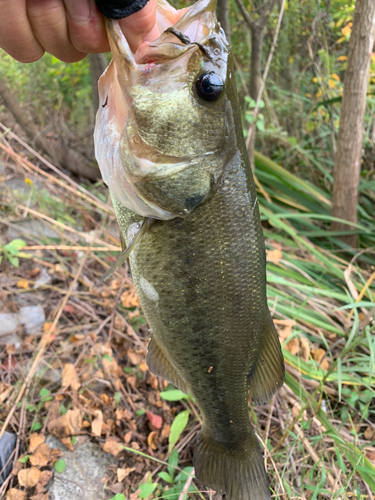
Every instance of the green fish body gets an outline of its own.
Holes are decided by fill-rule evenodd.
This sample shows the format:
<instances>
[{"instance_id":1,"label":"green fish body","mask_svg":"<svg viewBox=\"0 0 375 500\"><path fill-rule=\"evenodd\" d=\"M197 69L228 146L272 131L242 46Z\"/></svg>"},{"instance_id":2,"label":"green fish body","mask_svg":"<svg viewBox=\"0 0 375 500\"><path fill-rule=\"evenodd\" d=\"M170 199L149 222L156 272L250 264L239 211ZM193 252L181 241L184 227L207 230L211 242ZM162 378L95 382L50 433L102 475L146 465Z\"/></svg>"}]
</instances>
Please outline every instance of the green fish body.
<instances>
[{"instance_id":1,"label":"green fish body","mask_svg":"<svg viewBox=\"0 0 375 500\"><path fill-rule=\"evenodd\" d=\"M210 0L200 0L183 15L159 1L158 14L163 29L173 26L153 44L142 46L133 60L118 30L109 28L117 75L107 70L100 91L102 102L114 107L119 98L116 92L122 92L122 120L113 118L114 110L99 110L96 137L97 156L111 193L116 215L123 237L129 246L145 218L155 221L138 241L129 257L134 282L151 330L147 361L151 371L193 395L202 415L203 426L195 448L194 463L197 478L231 500L264 500L270 498L268 482L258 441L249 421L248 392L256 403L267 402L283 383L284 365L279 342L267 305L265 249L254 182L244 143L230 50L214 14L214 3ZM110 140L119 147L109 168L106 162ZM108 139L108 123L116 121L118 137ZM220 94L208 101L206 90ZM141 67L143 71L135 77L134 65ZM210 80L200 88L202 75ZM121 178L125 166L127 179ZM120 175L115 171L120 161Z\"/></svg>"}]
</instances>

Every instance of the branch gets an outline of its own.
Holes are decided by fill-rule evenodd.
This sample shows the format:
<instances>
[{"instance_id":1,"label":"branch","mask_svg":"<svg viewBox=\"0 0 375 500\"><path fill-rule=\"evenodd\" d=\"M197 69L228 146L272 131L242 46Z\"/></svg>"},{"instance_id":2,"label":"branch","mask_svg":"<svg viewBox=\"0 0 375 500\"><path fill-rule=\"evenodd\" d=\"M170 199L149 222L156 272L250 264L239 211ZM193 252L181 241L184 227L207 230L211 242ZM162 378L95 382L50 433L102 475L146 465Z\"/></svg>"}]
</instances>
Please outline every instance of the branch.
<instances>
[{"instance_id":1,"label":"branch","mask_svg":"<svg viewBox=\"0 0 375 500\"><path fill-rule=\"evenodd\" d=\"M270 14L273 10L277 1L278 0L268 0L262 7L262 13L257 21L258 26L262 29L265 27L268 21Z\"/></svg>"},{"instance_id":2,"label":"branch","mask_svg":"<svg viewBox=\"0 0 375 500\"><path fill-rule=\"evenodd\" d=\"M236 2L241 13L245 21L248 25L249 27L252 31L257 29L257 23L253 21L253 20L247 10L242 0L236 0Z\"/></svg>"},{"instance_id":3,"label":"branch","mask_svg":"<svg viewBox=\"0 0 375 500\"><path fill-rule=\"evenodd\" d=\"M272 44L271 48L263 75L261 86L258 95L254 111L254 119L248 130L248 134L246 140L246 147L248 148L250 144L252 134L256 124L256 118L259 110L259 106L263 91L265 86L266 78L267 78L270 66L277 43L278 36L280 29L281 23L283 16L285 5L286 0L282 0L278 21Z\"/></svg>"}]
</instances>

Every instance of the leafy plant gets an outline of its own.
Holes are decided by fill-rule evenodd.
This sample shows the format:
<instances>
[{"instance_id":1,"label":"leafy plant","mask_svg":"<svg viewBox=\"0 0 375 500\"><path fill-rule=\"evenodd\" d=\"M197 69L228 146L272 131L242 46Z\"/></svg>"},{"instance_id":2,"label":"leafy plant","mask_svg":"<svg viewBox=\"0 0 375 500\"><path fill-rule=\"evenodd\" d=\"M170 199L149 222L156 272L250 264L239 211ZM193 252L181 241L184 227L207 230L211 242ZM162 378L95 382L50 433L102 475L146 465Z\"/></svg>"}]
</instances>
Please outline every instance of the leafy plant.
<instances>
[{"instance_id":1,"label":"leafy plant","mask_svg":"<svg viewBox=\"0 0 375 500\"><path fill-rule=\"evenodd\" d=\"M19 258L20 254L19 249L26 246L26 242L20 239L14 239L9 243L5 245L0 244L0 264L4 258L4 260L8 260L14 267L19 267Z\"/></svg>"}]
</instances>

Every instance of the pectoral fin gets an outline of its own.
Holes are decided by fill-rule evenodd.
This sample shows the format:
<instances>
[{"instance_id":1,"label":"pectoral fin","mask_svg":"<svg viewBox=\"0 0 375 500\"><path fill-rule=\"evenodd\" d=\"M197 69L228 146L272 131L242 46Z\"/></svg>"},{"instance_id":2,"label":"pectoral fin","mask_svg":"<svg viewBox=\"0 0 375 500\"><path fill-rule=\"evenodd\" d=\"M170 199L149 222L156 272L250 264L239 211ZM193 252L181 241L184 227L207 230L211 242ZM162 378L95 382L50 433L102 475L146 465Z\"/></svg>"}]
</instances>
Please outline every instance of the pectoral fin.
<instances>
[{"instance_id":1,"label":"pectoral fin","mask_svg":"<svg viewBox=\"0 0 375 500\"><path fill-rule=\"evenodd\" d=\"M129 257L132 251L141 238L149 229L154 223L156 219L149 218L145 218L142 223L138 231L133 238L127 247L124 250L124 241L121 237L121 244L123 251L116 261L106 272L101 278L98 283L99 284L103 282L109 278L118 268L122 266Z\"/></svg>"},{"instance_id":2,"label":"pectoral fin","mask_svg":"<svg viewBox=\"0 0 375 500\"><path fill-rule=\"evenodd\" d=\"M284 361L278 336L270 314L268 314L262 341L259 352L259 358L254 371L249 374L249 390L252 398L256 404L262 404L269 401L271 398L283 384L285 371Z\"/></svg>"},{"instance_id":3,"label":"pectoral fin","mask_svg":"<svg viewBox=\"0 0 375 500\"><path fill-rule=\"evenodd\" d=\"M148 347L147 360L147 364L149 368L152 373L159 376L163 378L178 388L183 392L187 394L190 392L186 384L173 366L160 346L156 338L153 337Z\"/></svg>"}]
</instances>

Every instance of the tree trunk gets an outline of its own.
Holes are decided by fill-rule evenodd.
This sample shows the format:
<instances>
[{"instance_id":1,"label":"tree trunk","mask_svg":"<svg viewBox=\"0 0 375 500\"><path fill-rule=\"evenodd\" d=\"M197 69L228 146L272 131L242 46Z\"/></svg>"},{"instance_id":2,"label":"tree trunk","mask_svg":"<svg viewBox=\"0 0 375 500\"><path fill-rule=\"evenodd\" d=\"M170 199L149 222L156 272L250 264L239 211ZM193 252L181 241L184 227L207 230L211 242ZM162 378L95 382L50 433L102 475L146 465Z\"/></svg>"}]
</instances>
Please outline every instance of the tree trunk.
<instances>
[{"instance_id":1,"label":"tree trunk","mask_svg":"<svg viewBox=\"0 0 375 500\"><path fill-rule=\"evenodd\" d=\"M253 100L256 101L258 97L261 85L262 73L262 58L264 34L264 28L257 29L256 28L251 31L251 67L250 90L250 95ZM255 148L256 128L254 128L248 148L249 158L253 172L255 167L254 162L254 152Z\"/></svg>"},{"instance_id":2,"label":"tree trunk","mask_svg":"<svg viewBox=\"0 0 375 500\"><path fill-rule=\"evenodd\" d=\"M50 156L55 163L61 167L66 169L78 176L86 177L91 180L97 180L100 176L99 168L94 164L89 163L87 159L79 152L64 144L61 140L45 139L40 133L37 127L24 109L20 107L15 97L5 82L0 77L0 97L3 101L6 107L12 114L15 120L21 127L27 135L29 140L38 148Z\"/></svg>"},{"instance_id":3,"label":"tree trunk","mask_svg":"<svg viewBox=\"0 0 375 500\"><path fill-rule=\"evenodd\" d=\"M231 43L231 33L229 15L229 0L218 0L217 3L217 16L220 23L226 35L228 42Z\"/></svg>"},{"instance_id":4,"label":"tree trunk","mask_svg":"<svg viewBox=\"0 0 375 500\"><path fill-rule=\"evenodd\" d=\"M98 82L99 78L103 73L108 65L108 63L105 54L100 53L98 54L88 54L90 65L90 69L92 90L93 100L94 113L96 113L99 107Z\"/></svg>"},{"instance_id":5,"label":"tree trunk","mask_svg":"<svg viewBox=\"0 0 375 500\"><path fill-rule=\"evenodd\" d=\"M344 80L344 88L337 145L337 152L335 156L332 209L332 216L356 223L357 219L358 188L360 176L363 126L369 75L370 60L374 41L375 27L375 0L356 0L352 32L349 47L349 53L347 67ZM346 231L354 228L344 223L332 222L332 231ZM341 236L341 240L353 247L357 247L357 235Z\"/></svg>"}]
</instances>

